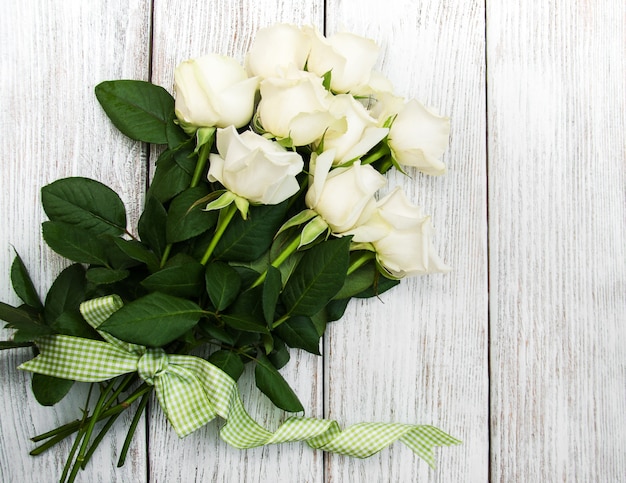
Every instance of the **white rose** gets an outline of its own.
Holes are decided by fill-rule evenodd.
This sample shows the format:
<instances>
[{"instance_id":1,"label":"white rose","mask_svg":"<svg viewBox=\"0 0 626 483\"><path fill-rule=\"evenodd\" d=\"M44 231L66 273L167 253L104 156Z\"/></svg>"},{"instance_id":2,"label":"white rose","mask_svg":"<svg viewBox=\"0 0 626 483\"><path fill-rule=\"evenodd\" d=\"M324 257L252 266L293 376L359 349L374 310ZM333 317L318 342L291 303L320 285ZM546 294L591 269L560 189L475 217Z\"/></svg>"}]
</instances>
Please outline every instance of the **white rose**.
<instances>
[{"instance_id":1,"label":"white rose","mask_svg":"<svg viewBox=\"0 0 626 483\"><path fill-rule=\"evenodd\" d=\"M210 162L208 177L211 182L218 181L233 193L254 203L269 204L277 204L287 199L299 190L299 185L295 177L303 170L303 160L298 153L286 150L279 145L251 131L246 131L239 135L233 125L223 129L218 129L216 142L218 154L211 154L209 158Z\"/></svg>"},{"instance_id":2,"label":"white rose","mask_svg":"<svg viewBox=\"0 0 626 483\"><path fill-rule=\"evenodd\" d=\"M311 43L310 38L298 27L288 24L278 24L259 30L256 34L255 39L246 57L246 68L251 75L263 78L279 76L280 72L291 67L302 70L309 54Z\"/></svg>"},{"instance_id":3,"label":"white rose","mask_svg":"<svg viewBox=\"0 0 626 483\"><path fill-rule=\"evenodd\" d=\"M375 192L386 184L386 178L369 165L362 166L357 162L347 168L338 168L330 170L334 158L334 154L331 149L318 156L312 156L310 169L312 173L310 177L309 186L305 199L307 207L317 212L326 222L334 234L349 234L352 229L365 222L376 209L376 201L374 197Z\"/></svg>"},{"instance_id":4,"label":"white rose","mask_svg":"<svg viewBox=\"0 0 626 483\"><path fill-rule=\"evenodd\" d=\"M338 120L329 111L332 95L323 87L321 78L307 72L291 71L286 78L272 77L262 81L260 87L261 99L257 108L258 120L263 129L279 139L291 139L293 146L304 146L320 138L329 126L334 125Z\"/></svg>"},{"instance_id":5,"label":"white rose","mask_svg":"<svg viewBox=\"0 0 626 483\"><path fill-rule=\"evenodd\" d=\"M388 129L378 127L375 119L371 117L363 106L350 95L342 94L334 97L329 111L337 117L344 116L346 121L346 130L329 129L323 137L324 150L334 149L335 153L334 164L341 164L361 157L382 140L388 134Z\"/></svg>"},{"instance_id":6,"label":"white rose","mask_svg":"<svg viewBox=\"0 0 626 483\"><path fill-rule=\"evenodd\" d=\"M339 93L346 93L359 86L366 84L370 78L372 69L378 58L379 48L373 40L345 32L337 33L328 38L323 37L316 29L309 27L303 29L311 37L311 49L307 63L308 70L322 76L331 70L331 82L330 86L333 91Z\"/></svg>"},{"instance_id":7,"label":"white rose","mask_svg":"<svg viewBox=\"0 0 626 483\"><path fill-rule=\"evenodd\" d=\"M450 269L440 258L435 251L432 241L433 229L429 216L423 214L420 208L410 203L401 189L397 188L378 202L376 212L368 221L365 228L371 233L376 233L381 237L371 242L375 249L378 262L393 276L399 278L407 276L449 271Z\"/></svg>"},{"instance_id":8,"label":"white rose","mask_svg":"<svg viewBox=\"0 0 626 483\"><path fill-rule=\"evenodd\" d=\"M388 143L392 153L397 162L402 165L415 167L426 174L436 175L445 174L447 169L444 163L439 159L447 148L450 129L450 123L448 118L440 116L429 110L416 100L411 100L402 107L390 128Z\"/></svg>"},{"instance_id":9,"label":"white rose","mask_svg":"<svg viewBox=\"0 0 626 483\"><path fill-rule=\"evenodd\" d=\"M256 90L259 82L258 78L249 78L243 68L235 59L215 54L211 54L200 58L183 61L176 69L174 74L176 99L175 104L175 113L185 131L190 134L194 133L199 127L225 127L229 125L241 127L248 123L252 117Z\"/></svg>"}]
</instances>

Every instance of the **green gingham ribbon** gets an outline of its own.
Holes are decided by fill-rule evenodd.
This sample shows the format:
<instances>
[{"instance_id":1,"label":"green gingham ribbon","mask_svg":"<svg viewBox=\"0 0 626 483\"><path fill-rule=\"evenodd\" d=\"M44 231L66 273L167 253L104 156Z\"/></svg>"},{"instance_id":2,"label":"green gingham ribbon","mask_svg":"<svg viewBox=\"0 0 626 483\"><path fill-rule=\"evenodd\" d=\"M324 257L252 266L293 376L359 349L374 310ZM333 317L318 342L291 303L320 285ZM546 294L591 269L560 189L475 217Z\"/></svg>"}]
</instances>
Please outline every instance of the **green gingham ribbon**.
<instances>
[{"instance_id":1,"label":"green gingham ribbon","mask_svg":"<svg viewBox=\"0 0 626 483\"><path fill-rule=\"evenodd\" d=\"M433 447L459 444L459 441L433 426L386 423L363 423L350 426L342 431L336 421L303 417L290 417L273 433L259 425L243 407L235 381L223 371L205 360L195 356L167 354L160 348L149 348L121 341L104 332L100 332L105 341L94 340L62 335L45 336L37 341L40 353L36 358L23 364L18 368L37 373L84 382L100 382L126 373L137 372L144 381L154 386L158 400L165 414L179 436L186 436L218 416L227 421L220 431L221 438L233 446L242 449L283 442L304 441L314 448L360 458L369 457L397 440L401 441L434 468ZM81 312L87 322L96 328L123 305L121 299L114 295L88 301L81 305Z\"/></svg>"}]
</instances>

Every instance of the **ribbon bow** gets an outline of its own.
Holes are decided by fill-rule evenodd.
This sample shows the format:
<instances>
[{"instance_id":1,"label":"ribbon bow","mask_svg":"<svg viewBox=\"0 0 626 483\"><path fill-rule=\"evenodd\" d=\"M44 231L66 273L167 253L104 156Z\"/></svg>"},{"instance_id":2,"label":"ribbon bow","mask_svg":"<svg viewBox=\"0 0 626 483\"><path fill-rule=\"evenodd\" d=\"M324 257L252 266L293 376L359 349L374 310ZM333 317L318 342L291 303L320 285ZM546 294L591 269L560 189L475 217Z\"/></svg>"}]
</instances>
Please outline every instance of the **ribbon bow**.
<instances>
[{"instance_id":1,"label":"ribbon bow","mask_svg":"<svg viewBox=\"0 0 626 483\"><path fill-rule=\"evenodd\" d=\"M47 336L37 340L40 355L18 367L33 372L83 382L97 382L135 371L144 381L154 386L158 400L165 414L179 436L184 437L220 415L227 423L220 430L220 437L233 446L242 449L283 442L305 441L313 448L361 458L369 457L399 439L434 468L433 447L457 444L461 442L433 426L390 423L360 423L341 430L336 421L303 417L290 417L273 433L259 425L245 410L241 401L236 382L222 370L205 360L194 356L170 354L159 348L149 348L121 341L104 332L99 332L105 340L101 341L62 335ZM118 296L113 295L84 302L80 309L85 320L96 329L112 314L124 305Z\"/></svg>"}]
</instances>

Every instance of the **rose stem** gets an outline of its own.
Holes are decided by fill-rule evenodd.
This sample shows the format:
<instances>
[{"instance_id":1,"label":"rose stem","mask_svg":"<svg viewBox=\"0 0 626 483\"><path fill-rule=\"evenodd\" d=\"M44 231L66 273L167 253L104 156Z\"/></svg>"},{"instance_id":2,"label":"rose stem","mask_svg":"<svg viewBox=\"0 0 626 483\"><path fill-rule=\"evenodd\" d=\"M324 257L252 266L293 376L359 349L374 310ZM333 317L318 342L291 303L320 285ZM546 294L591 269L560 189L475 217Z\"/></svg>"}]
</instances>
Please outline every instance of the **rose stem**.
<instances>
[{"instance_id":1,"label":"rose stem","mask_svg":"<svg viewBox=\"0 0 626 483\"><path fill-rule=\"evenodd\" d=\"M112 389L114 384L109 382L101 392L101 394L97 402L92 415L86 428L81 446L73 469L70 475L70 481L73 481L77 472L80 468L85 458L85 454L88 448L95 425L101 413L109 393ZM73 474L74 478L71 478Z\"/></svg>"},{"instance_id":2,"label":"rose stem","mask_svg":"<svg viewBox=\"0 0 626 483\"><path fill-rule=\"evenodd\" d=\"M278 268L292 253L296 251L300 243L300 234L293 239L290 243L278 256L271 264L272 267ZM250 288L253 288L261 284L265 279L267 275L267 270L265 270L257 279Z\"/></svg>"},{"instance_id":3,"label":"rose stem","mask_svg":"<svg viewBox=\"0 0 626 483\"><path fill-rule=\"evenodd\" d=\"M370 251L366 251L362 254L355 260L351 263L347 271L347 275L350 275L368 261L375 258L375 254Z\"/></svg>"},{"instance_id":4,"label":"rose stem","mask_svg":"<svg viewBox=\"0 0 626 483\"><path fill-rule=\"evenodd\" d=\"M150 393L143 394L143 396L131 423L128 433L125 439L117 465L117 467L123 466L133 437L142 414L149 400Z\"/></svg>"},{"instance_id":5,"label":"rose stem","mask_svg":"<svg viewBox=\"0 0 626 483\"><path fill-rule=\"evenodd\" d=\"M82 420L79 423L78 429L81 430L77 435L75 440L72 446L63 469L62 476L61 474L60 482L65 481L70 467L70 465L74 458L74 456L84 435L82 428L84 424L88 418L88 408L91 395L93 388L93 382L90 386L87 396ZM33 452L30 453L32 456Z\"/></svg>"},{"instance_id":6,"label":"rose stem","mask_svg":"<svg viewBox=\"0 0 626 483\"><path fill-rule=\"evenodd\" d=\"M387 146L388 145L383 144L380 148L375 151L361 160L361 165L370 164L387 155L391 152Z\"/></svg>"},{"instance_id":7,"label":"rose stem","mask_svg":"<svg viewBox=\"0 0 626 483\"><path fill-rule=\"evenodd\" d=\"M36 455L40 454L80 429L84 423L82 420L69 423L45 434L50 440L32 450L29 455ZM152 391L153 387L144 383L136 389L134 393L122 402L104 411L100 414L98 419L101 420L120 413L129 407L134 401L148 392ZM37 437L41 439L43 435ZM88 421L89 417L84 420ZM37 441L42 440L38 438Z\"/></svg>"},{"instance_id":8,"label":"rose stem","mask_svg":"<svg viewBox=\"0 0 626 483\"><path fill-rule=\"evenodd\" d=\"M206 265L214 250L229 224L237 211L237 207L235 203L231 203L220 212L218 223L215 233L203 257L200 262L202 265Z\"/></svg>"},{"instance_id":9,"label":"rose stem","mask_svg":"<svg viewBox=\"0 0 626 483\"><path fill-rule=\"evenodd\" d=\"M207 163L209 154L211 150L213 142L211 137L211 140L200 147L198 154L198 159L196 164L195 169L190 185L192 188L198 185L202 176Z\"/></svg>"}]
</instances>

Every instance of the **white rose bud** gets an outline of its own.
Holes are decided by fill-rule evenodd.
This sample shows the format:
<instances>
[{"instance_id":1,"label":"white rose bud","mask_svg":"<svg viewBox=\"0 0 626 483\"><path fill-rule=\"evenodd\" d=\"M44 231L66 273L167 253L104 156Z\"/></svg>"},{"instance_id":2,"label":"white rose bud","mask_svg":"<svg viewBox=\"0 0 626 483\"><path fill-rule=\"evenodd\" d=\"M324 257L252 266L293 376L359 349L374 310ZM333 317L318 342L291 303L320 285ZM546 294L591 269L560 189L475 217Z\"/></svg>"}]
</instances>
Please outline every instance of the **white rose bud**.
<instances>
[{"instance_id":1,"label":"white rose bud","mask_svg":"<svg viewBox=\"0 0 626 483\"><path fill-rule=\"evenodd\" d=\"M253 113L255 94L258 86L259 78L249 78L243 68L235 59L215 54L212 54L182 62L176 69L174 74L176 99L175 104L175 113L185 131L189 134L193 134L200 127L224 127L231 125L242 127L250 121Z\"/></svg>"},{"instance_id":2,"label":"white rose bud","mask_svg":"<svg viewBox=\"0 0 626 483\"><path fill-rule=\"evenodd\" d=\"M334 165L341 164L361 157L382 140L388 134L388 129L377 127L377 121L369 115L365 107L350 95L342 94L334 97L329 111L339 117L343 115L346 121L346 130L329 129L323 137L324 150L334 149L335 153Z\"/></svg>"},{"instance_id":3,"label":"white rose bud","mask_svg":"<svg viewBox=\"0 0 626 483\"><path fill-rule=\"evenodd\" d=\"M440 116L429 110L416 100L411 100L402 107L390 128L388 143L394 157L399 164L414 167L427 174L434 175L441 175L447 172L446 166L440 159L447 147L450 131L450 123L448 118Z\"/></svg>"},{"instance_id":4,"label":"white rose bud","mask_svg":"<svg viewBox=\"0 0 626 483\"><path fill-rule=\"evenodd\" d=\"M300 28L289 24L277 24L260 30L256 34L253 44L246 57L246 68L251 75L263 78L279 76L282 71L290 68L303 69L310 51L311 40Z\"/></svg>"},{"instance_id":5,"label":"white rose bud","mask_svg":"<svg viewBox=\"0 0 626 483\"><path fill-rule=\"evenodd\" d=\"M375 210L376 204L374 194L386 184L386 178L369 165L362 166L357 162L347 168L338 168L330 170L334 158L334 154L331 149L318 156L313 155L310 168L312 173L309 183L310 187L305 197L305 202L308 208L316 211L326 222L334 234L341 235L350 234L351 230L363 223L370 217Z\"/></svg>"},{"instance_id":6,"label":"white rose bud","mask_svg":"<svg viewBox=\"0 0 626 483\"><path fill-rule=\"evenodd\" d=\"M339 93L346 93L368 82L373 68L378 58L379 48L374 41L351 33L343 32L337 33L328 38L323 37L316 29L309 27L304 29L311 39L311 49L307 63L308 70L322 76L331 70L331 82L330 86L333 91Z\"/></svg>"},{"instance_id":7,"label":"white rose bud","mask_svg":"<svg viewBox=\"0 0 626 483\"><path fill-rule=\"evenodd\" d=\"M258 119L263 129L279 139L291 139L293 146L304 146L320 138L329 126L334 125L338 120L329 112L330 104L332 97L323 86L321 78L307 72L300 72L290 71L287 78L274 77L263 80L260 85L261 99L257 108Z\"/></svg>"},{"instance_id":8,"label":"white rose bud","mask_svg":"<svg viewBox=\"0 0 626 483\"><path fill-rule=\"evenodd\" d=\"M210 166L208 177L211 182L218 181L230 191L251 202L270 205L282 202L297 192L300 188L295 176L303 170L303 160L298 153L284 149L279 145L251 131L246 131L239 135L232 125L227 128L218 129L216 141L217 149L219 154L210 154Z\"/></svg>"},{"instance_id":9,"label":"white rose bud","mask_svg":"<svg viewBox=\"0 0 626 483\"><path fill-rule=\"evenodd\" d=\"M450 269L440 258L435 251L432 241L433 229L429 216L423 214L420 208L410 203L401 189L397 188L378 202L376 212L366 224L370 233L376 233L381 237L371 243L375 249L378 262L393 276L399 278L416 275L449 271Z\"/></svg>"}]
</instances>

